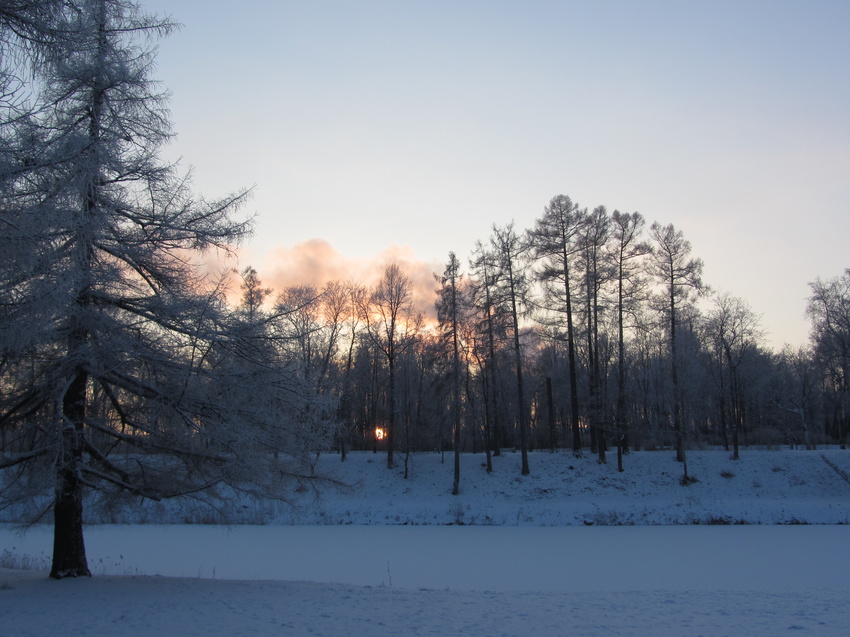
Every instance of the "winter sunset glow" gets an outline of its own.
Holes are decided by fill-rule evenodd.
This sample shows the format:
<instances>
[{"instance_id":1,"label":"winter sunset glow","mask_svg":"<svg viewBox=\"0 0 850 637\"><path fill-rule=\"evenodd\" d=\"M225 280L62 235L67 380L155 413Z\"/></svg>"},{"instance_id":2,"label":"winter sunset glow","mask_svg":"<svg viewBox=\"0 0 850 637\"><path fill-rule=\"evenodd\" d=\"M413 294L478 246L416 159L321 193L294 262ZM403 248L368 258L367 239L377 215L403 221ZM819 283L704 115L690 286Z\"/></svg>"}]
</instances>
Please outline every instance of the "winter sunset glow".
<instances>
[{"instance_id":1,"label":"winter sunset glow","mask_svg":"<svg viewBox=\"0 0 850 637\"><path fill-rule=\"evenodd\" d=\"M443 634L675 634L804 631L844 635L848 624L847 556L850 480L850 189L850 3L839 0L597 1L343 0L218 3L196 0L0 0L0 545L0 605L9 634L375 634L392 631Z\"/></svg>"},{"instance_id":2,"label":"winter sunset glow","mask_svg":"<svg viewBox=\"0 0 850 637\"><path fill-rule=\"evenodd\" d=\"M492 223L529 228L552 196L565 193L591 210L600 204L681 229L705 264L706 283L748 300L762 321L766 342L776 348L806 344L809 329L804 313L809 281L839 275L846 266L846 168L850 163L850 45L841 28L850 21L848 3L834 1L681 3L653 0L646 2L483 2L248 2L242 12L217 12L198 0L154 1L144 5L184 24L178 36L160 42L157 75L172 93L171 107L178 136L166 150L194 167L197 188L211 195L255 184L247 210L258 214L255 236L246 244L243 265L252 264L269 284L314 284L328 277L372 281L393 253L403 252L418 290L453 250L464 264L478 240L486 242ZM305 255L310 243L321 242L333 252L322 256L315 246Z\"/></svg>"}]
</instances>

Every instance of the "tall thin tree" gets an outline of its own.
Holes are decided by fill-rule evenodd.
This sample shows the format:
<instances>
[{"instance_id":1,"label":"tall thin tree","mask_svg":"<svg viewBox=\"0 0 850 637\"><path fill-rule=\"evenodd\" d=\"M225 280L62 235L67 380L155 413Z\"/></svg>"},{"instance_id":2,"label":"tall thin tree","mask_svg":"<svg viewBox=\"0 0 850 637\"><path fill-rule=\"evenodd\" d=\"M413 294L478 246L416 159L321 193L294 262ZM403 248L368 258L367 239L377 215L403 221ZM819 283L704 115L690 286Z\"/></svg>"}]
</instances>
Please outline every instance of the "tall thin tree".
<instances>
[{"instance_id":1,"label":"tall thin tree","mask_svg":"<svg viewBox=\"0 0 850 637\"><path fill-rule=\"evenodd\" d=\"M580 453L581 445L576 351L573 304L573 293L571 283L573 262L581 247L580 237L586 216L586 211L582 209L567 196L558 195L552 198L530 233L530 242L534 255L539 259L543 259L543 265L538 274L542 281L553 283L562 288L561 311L564 315L567 331L572 443L574 453Z\"/></svg>"},{"instance_id":2,"label":"tall thin tree","mask_svg":"<svg viewBox=\"0 0 850 637\"><path fill-rule=\"evenodd\" d=\"M452 378L451 383L453 430L454 468L454 475L452 491L453 495L459 495L460 471L461 417L461 402L460 391L461 375L460 364L459 319L460 312L458 287L460 276L460 264L454 252L450 252L448 261L441 280L441 287L438 291L439 299L437 304L438 318L443 329L443 336L448 342L451 354L452 364Z\"/></svg>"},{"instance_id":3,"label":"tall thin tree","mask_svg":"<svg viewBox=\"0 0 850 637\"><path fill-rule=\"evenodd\" d=\"M654 242L652 257L653 268L655 276L664 289L662 307L666 318L669 340L669 350L673 408L672 423L676 438L676 460L683 463L683 482L689 481L685 449L685 429L681 419L682 401L680 382L680 368L679 345L677 337L678 323L681 306L687 302L693 293L700 293L706 290L701 278L703 267L702 259L691 257L691 243L684 238L683 233L670 224L663 226L656 222L650 227L650 236Z\"/></svg>"},{"instance_id":4,"label":"tall thin tree","mask_svg":"<svg viewBox=\"0 0 850 637\"><path fill-rule=\"evenodd\" d=\"M628 423L626 415L627 379L626 369L627 365L625 331L626 315L633 311L637 295L643 286L640 274L640 262L645 255L649 254L651 247L648 242L639 240L646 221L638 212L624 213L614 210L611 217L612 225L613 257L615 261L617 289L617 398L615 412L615 426L618 448L618 470L623 471L623 453L628 447Z\"/></svg>"},{"instance_id":5,"label":"tall thin tree","mask_svg":"<svg viewBox=\"0 0 850 637\"><path fill-rule=\"evenodd\" d=\"M603 402L601 394L600 343L600 311L601 307L600 294L602 287L609 277L604 251L609 235L610 222L606 208L598 205L585 219L582 234L582 259L585 271L586 330L587 344L590 420L592 444L595 442L599 463L606 463L606 444Z\"/></svg>"},{"instance_id":6,"label":"tall thin tree","mask_svg":"<svg viewBox=\"0 0 850 637\"><path fill-rule=\"evenodd\" d=\"M491 245L498 265L505 298L510 308L511 326L513 337L516 375L518 419L520 432L521 468L522 475L528 475L530 471L528 461L528 416L525 401L525 391L523 377L523 362L520 333L519 313L526 296L527 280L522 263L527 251L527 245L515 231L513 222L504 227L494 226L491 238Z\"/></svg>"},{"instance_id":7,"label":"tall thin tree","mask_svg":"<svg viewBox=\"0 0 850 637\"><path fill-rule=\"evenodd\" d=\"M396 390L396 367L400 355L410 347L421 323L421 316L415 312L411 304L412 283L409 277L403 273L397 264L393 263L386 268L382 278L361 310L366 330L371 340L386 360L389 374L388 401L386 430L387 462L388 468L393 468L397 417Z\"/></svg>"}]
</instances>

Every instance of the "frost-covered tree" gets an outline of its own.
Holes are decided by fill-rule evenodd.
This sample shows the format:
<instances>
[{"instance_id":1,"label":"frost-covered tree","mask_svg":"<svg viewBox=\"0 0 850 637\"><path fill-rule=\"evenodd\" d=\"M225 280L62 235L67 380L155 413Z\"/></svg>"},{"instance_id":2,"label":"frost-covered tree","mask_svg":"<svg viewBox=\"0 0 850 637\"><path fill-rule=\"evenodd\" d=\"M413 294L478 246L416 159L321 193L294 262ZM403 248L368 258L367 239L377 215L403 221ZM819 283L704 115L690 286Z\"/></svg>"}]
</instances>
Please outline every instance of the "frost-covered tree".
<instances>
[{"instance_id":1,"label":"frost-covered tree","mask_svg":"<svg viewBox=\"0 0 850 637\"><path fill-rule=\"evenodd\" d=\"M525 401L525 389L523 377L523 360L521 344L519 317L526 304L528 282L524 260L528 251L527 241L515 232L513 221L505 227L494 226L491 237L491 247L496 267L496 286L508 309L513 338L516 378L518 419L520 432L521 474L527 476L530 472L528 461L528 416Z\"/></svg>"},{"instance_id":2,"label":"frost-covered tree","mask_svg":"<svg viewBox=\"0 0 850 637\"><path fill-rule=\"evenodd\" d=\"M387 455L387 467L393 469L397 414L396 383L396 368L400 357L413 344L421 326L422 316L414 310L411 302L412 290L412 283L409 277L403 273L397 264L393 263L386 268L383 276L361 308L361 315L369 338L386 360L389 374L388 401L388 419L386 425Z\"/></svg>"},{"instance_id":3,"label":"frost-covered tree","mask_svg":"<svg viewBox=\"0 0 850 637\"><path fill-rule=\"evenodd\" d=\"M15 473L14 485L25 485L30 499L37 488L53 489L52 507L55 530L51 577L89 575L83 539L83 502L86 491L127 492L155 500L226 483L238 485L260 478L273 488L284 473L277 467L259 468L273 450L291 451L305 439L285 417L288 397L294 390L288 371L256 356L257 348L247 346L236 320L226 310L222 286L210 286L198 257L206 251L227 251L250 231L250 221L233 217L248 195L243 190L216 202L193 197L187 178L159 159L159 151L172 135L164 95L153 79L154 39L173 31L174 23L146 14L130 0L68 0L54 26L63 35L61 55L50 55L31 87L39 103L25 130L4 128L4 134L14 134L26 173L13 174L5 163L0 226L1 252L26 257L0 263L0 371L3 387L0 410L5 446L0 467Z\"/></svg>"},{"instance_id":4,"label":"frost-covered tree","mask_svg":"<svg viewBox=\"0 0 850 637\"><path fill-rule=\"evenodd\" d=\"M600 316L602 307L601 292L604 284L610 276L609 265L606 261L605 247L610 233L610 220L605 206L597 206L586 218L583 227L581 240L582 246L581 256L584 268L584 280L586 311L587 366L589 374L589 405L591 438L591 445L596 447L600 464L606 462L606 448L603 401L601 393Z\"/></svg>"},{"instance_id":5,"label":"frost-covered tree","mask_svg":"<svg viewBox=\"0 0 850 637\"><path fill-rule=\"evenodd\" d=\"M732 459L737 460L740 455L739 435L744 423L744 406L742 378L742 369L751 357L755 355L762 334L759 325L759 316L752 311L745 300L734 296L727 292L722 292L714 298L714 304L705 320L709 338L720 357L719 365L721 371L720 378L724 378L722 374L724 367L728 374L728 393L733 439L733 452ZM725 397L726 383L721 382L721 406L725 405Z\"/></svg>"},{"instance_id":6,"label":"frost-covered tree","mask_svg":"<svg viewBox=\"0 0 850 637\"><path fill-rule=\"evenodd\" d=\"M623 471L623 452L628 447L627 388L627 366L625 329L626 325L626 317L635 315L641 292L645 284L641 275L643 258L652 250L648 242L640 240L645 224L643 216L639 212L624 213L614 210L611 217L612 257L615 270L616 292L617 350L617 398L615 410L615 427L618 445L618 470Z\"/></svg>"},{"instance_id":7,"label":"frost-covered tree","mask_svg":"<svg viewBox=\"0 0 850 637\"><path fill-rule=\"evenodd\" d=\"M812 322L811 340L823 374L826 393L829 401L828 427L834 439L846 445L850 434L850 269L846 269L843 275L827 280L817 279L810 284L812 293L808 300L807 313Z\"/></svg>"},{"instance_id":8,"label":"frost-covered tree","mask_svg":"<svg viewBox=\"0 0 850 637\"><path fill-rule=\"evenodd\" d=\"M534 255L543 261L537 275L545 287L547 298L555 299L558 308L549 308L564 316L568 354L572 442L574 454L580 453L581 445L577 380L576 341L574 321L572 279L578 254L582 248L581 237L587 215L586 210L582 209L567 196L559 195L553 197L529 234L530 245ZM544 299L542 303L548 307L553 304Z\"/></svg>"},{"instance_id":9,"label":"frost-covered tree","mask_svg":"<svg viewBox=\"0 0 850 637\"><path fill-rule=\"evenodd\" d=\"M437 312L443 338L448 345L447 350L451 358L451 406L453 429L454 473L452 495L459 495L460 467L461 418L461 399L460 395L461 377L460 369L461 355L460 331L461 315L459 287L461 274L460 269L460 264L454 252L450 252L448 261L442 277L440 279L441 287L438 291Z\"/></svg>"},{"instance_id":10,"label":"frost-covered tree","mask_svg":"<svg viewBox=\"0 0 850 637\"><path fill-rule=\"evenodd\" d=\"M502 412L498 389L498 363L497 334L503 326L503 314L495 295L497 272L494 255L478 241L470 263L472 286L472 303L478 316L477 329L473 338L474 345L471 351L477 362L484 406L484 436L488 473L493 471L492 456L499 456L502 438Z\"/></svg>"},{"instance_id":11,"label":"frost-covered tree","mask_svg":"<svg viewBox=\"0 0 850 637\"><path fill-rule=\"evenodd\" d=\"M778 354L772 377L773 383L771 400L774 406L782 412L793 414L789 422L785 424L786 441L792 449L802 440L807 449L814 449L814 441L812 429L812 416L817 399L817 389L815 357L811 349L802 346L795 348L786 344Z\"/></svg>"},{"instance_id":12,"label":"frost-covered tree","mask_svg":"<svg viewBox=\"0 0 850 637\"><path fill-rule=\"evenodd\" d=\"M650 227L650 236L654 243L654 248L651 256L653 272L663 291L659 295L660 307L665 319L669 341L669 355L672 386L673 419L672 423L676 438L676 460L683 463L684 481L689 481L685 454L684 439L685 432L682 421L682 398L680 382L681 368L679 334L683 308L693 294L702 292L705 288L701 279L703 264L701 259L691 257L691 246L680 230L676 230L673 224L662 226L656 222Z\"/></svg>"}]
</instances>

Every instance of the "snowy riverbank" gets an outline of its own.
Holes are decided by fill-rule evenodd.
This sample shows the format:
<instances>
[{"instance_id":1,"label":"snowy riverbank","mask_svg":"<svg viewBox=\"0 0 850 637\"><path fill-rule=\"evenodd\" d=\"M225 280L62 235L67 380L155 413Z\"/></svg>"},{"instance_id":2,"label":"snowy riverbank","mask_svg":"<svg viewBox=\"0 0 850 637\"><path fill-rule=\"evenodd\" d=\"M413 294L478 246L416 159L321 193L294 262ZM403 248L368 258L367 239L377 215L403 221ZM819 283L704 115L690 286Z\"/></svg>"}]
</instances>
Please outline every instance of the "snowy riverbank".
<instances>
[{"instance_id":1,"label":"snowy riverbank","mask_svg":"<svg viewBox=\"0 0 850 637\"><path fill-rule=\"evenodd\" d=\"M194 501L88 508L88 517L134 524L87 524L86 542L94 579L53 582L45 578L51 544L50 526L35 526L22 534L16 525L0 525L1 564L29 569L0 569L0 635L155 635L450 635L773 635L791 630L816 635L845 635L850 622L850 556L845 549L850 541L850 453L836 449L811 451L745 451L738 462L722 451L694 451L689 454L690 473L700 481L685 487L678 483L682 470L669 451L632 453L626 459L626 471L567 453L533 453L530 476L520 476L518 453L495 458L495 472L485 473L482 455L464 455L460 496L451 496L451 463L434 453L414 456L405 481L402 464L388 471L383 456L357 452L343 464L336 455L321 456L315 470L348 487L310 481L293 491L288 505L234 497L222 510L231 522L254 521L265 525L186 525L180 521L209 519L209 510Z\"/></svg>"},{"instance_id":2,"label":"snowy riverbank","mask_svg":"<svg viewBox=\"0 0 850 637\"><path fill-rule=\"evenodd\" d=\"M333 478L333 482L317 480L294 484L286 503L257 499L233 492L209 506L195 498L145 503L130 495L123 502L88 500L85 511L86 523L157 524L203 523L313 525L494 525L498 526L649 525L725 523L772 524L850 524L850 452L843 449L814 450L744 450L736 462L723 450L688 452L689 475L698 481L684 487L680 484L683 466L675 461L673 451L634 452L625 457L625 472L618 472L613 452L607 464L600 464L589 453L577 459L571 452L550 453L541 451L530 454L531 475L520 475L520 453L509 452L493 459L494 472L486 474L483 454L462 455L460 495L452 497L452 456L434 453L416 454L410 458L408 479L404 479L404 457L398 453L394 470L387 469L385 455L364 452L352 453L344 463L334 454L322 455L315 464L315 475ZM0 512L0 522L16 522L27 518L12 510ZM42 510L50 504L45 499L33 510Z\"/></svg>"}]
</instances>

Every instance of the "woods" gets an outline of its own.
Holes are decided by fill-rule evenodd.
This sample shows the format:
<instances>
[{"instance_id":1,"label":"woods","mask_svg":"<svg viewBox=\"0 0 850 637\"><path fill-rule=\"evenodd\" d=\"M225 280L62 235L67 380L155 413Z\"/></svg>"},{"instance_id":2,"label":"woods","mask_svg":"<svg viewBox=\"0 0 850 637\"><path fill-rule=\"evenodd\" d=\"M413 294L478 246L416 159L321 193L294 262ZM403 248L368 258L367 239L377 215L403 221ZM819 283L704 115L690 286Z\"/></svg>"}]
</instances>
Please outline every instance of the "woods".
<instances>
[{"instance_id":1,"label":"woods","mask_svg":"<svg viewBox=\"0 0 850 637\"><path fill-rule=\"evenodd\" d=\"M566 449L578 454L590 452L606 463L609 446L617 449L618 468L626 470L629 449L671 449L682 464L683 482L688 482L687 449L714 446L725 448L737 460L747 446L847 444L846 367L841 361L847 314L847 272L838 278L813 282L807 310L812 320L812 347L774 351L767 345L759 315L742 299L725 290L714 290L702 277L703 261L693 255L690 242L675 225L647 224L640 213L609 212L601 205L592 212L560 194L543 207L540 219L528 230L519 232L513 224L493 227L490 241L476 245L465 268L453 252L438 282L434 308L406 308L404 321L394 328L392 307L403 308L406 295L388 295L388 282L404 282L404 274L393 264L375 289L334 281L330 288L344 287L362 310L345 315L338 355L332 359L328 396L336 402L339 420L332 435L347 449L379 450L389 457L394 451L485 452L488 471L502 450ZM316 320L306 331L319 338L331 328ZM390 349L390 338L405 345ZM384 298L397 298L389 307ZM522 474L534 471L524 464Z\"/></svg>"}]
</instances>

